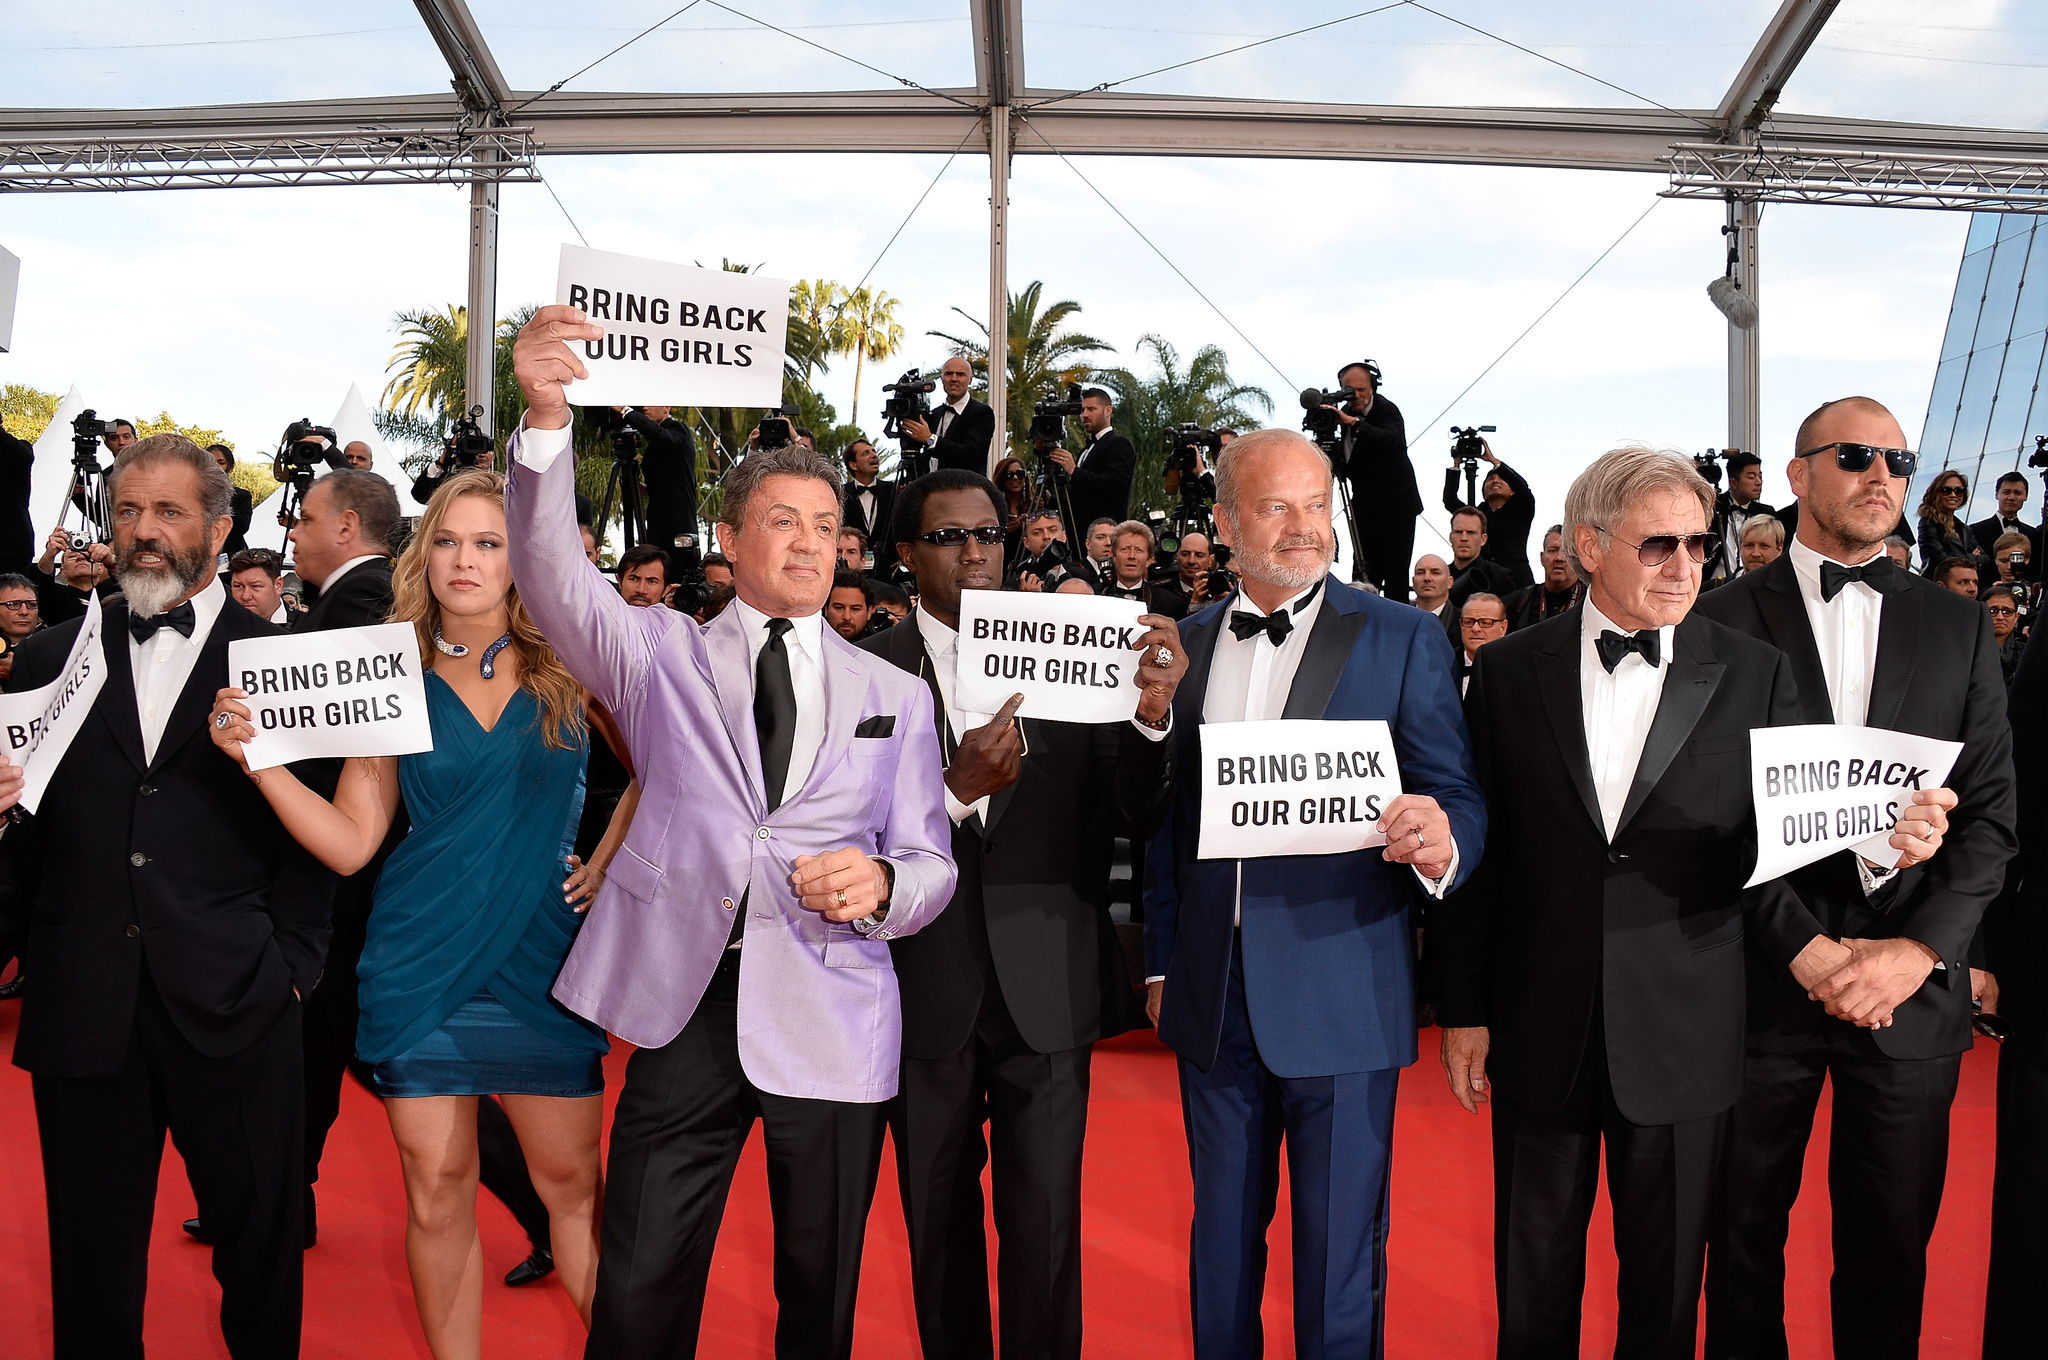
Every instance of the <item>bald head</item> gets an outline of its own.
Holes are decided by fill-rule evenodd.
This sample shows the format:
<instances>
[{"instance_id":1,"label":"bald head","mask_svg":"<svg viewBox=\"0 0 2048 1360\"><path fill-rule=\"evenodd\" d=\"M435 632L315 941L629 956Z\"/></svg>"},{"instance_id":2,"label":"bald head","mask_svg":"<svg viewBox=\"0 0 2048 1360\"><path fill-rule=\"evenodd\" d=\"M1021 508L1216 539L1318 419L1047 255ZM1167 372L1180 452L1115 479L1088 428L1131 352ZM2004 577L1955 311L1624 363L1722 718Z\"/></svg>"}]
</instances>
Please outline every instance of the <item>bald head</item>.
<instances>
[{"instance_id":1,"label":"bald head","mask_svg":"<svg viewBox=\"0 0 2048 1360\"><path fill-rule=\"evenodd\" d=\"M1889 409L1875 399L1863 396L1850 396L1825 403L1810 413L1800 425L1795 437L1795 455L1834 442L1873 442L1882 447L1901 448L1905 446L1903 431ZM1889 431L1888 438L1881 440L1861 438L1874 431ZM1857 433L1848 434L1836 433L1840 429L1848 429Z\"/></svg>"},{"instance_id":2,"label":"bald head","mask_svg":"<svg viewBox=\"0 0 2048 1360\"><path fill-rule=\"evenodd\" d=\"M1432 612L1446 602L1451 583L1451 573L1448 563L1441 557L1431 554L1425 554L1416 560L1411 581L1417 606Z\"/></svg>"}]
</instances>

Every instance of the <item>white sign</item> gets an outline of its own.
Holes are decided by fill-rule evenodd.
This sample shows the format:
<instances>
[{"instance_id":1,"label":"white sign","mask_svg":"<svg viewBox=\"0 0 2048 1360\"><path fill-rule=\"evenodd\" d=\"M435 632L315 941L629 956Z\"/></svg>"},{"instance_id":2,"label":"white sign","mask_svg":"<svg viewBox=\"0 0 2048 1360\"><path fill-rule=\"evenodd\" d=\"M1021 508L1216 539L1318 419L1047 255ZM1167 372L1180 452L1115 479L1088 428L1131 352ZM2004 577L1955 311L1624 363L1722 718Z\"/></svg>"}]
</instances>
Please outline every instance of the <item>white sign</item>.
<instances>
[{"instance_id":1,"label":"white sign","mask_svg":"<svg viewBox=\"0 0 2048 1360\"><path fill-rule=\"evenodd\" d=\"M0 696L0 730L5 732L8 759L23 768L25 781L19 803L30 812L37 811L41 798L79 728L89 714L105 678L101 607L97 594L88 594L85 616L60 676L50 683L30 691Z\"/></svg>"},{"instance_id":2,"label":"white sign","mask_svg":"<svg viewBox=\"0 0 2048 1360\"><path fill-rule=\"evenodd\" d=\"M570 342L590 375L567 386L568 400L582 406L662 404L730 407L780 405L788 313L788 281L755 275L677 265L563 244L555 302L578 307L607 333L601 340Z\"/></svg>"},{"instance_id":3,"label":"white sign","mask_svg":"<svg viewBox=\"0 0 2048 1360\"><path fill-rule=\"evenodd\" d=\"M433 750L416 632L409 622L235 641L229 647L229 683L245 691L257 737L243 748L252 771L309 758L399 755Z\"/></svg>"},{"instance_id":4,"label":"white sign","mask_svg":"<svg viewBox=\"0 0 2048 1360\"><path fill-rule=\"evenodd\" d=\"M1402 792L1390 726L1383 720L1284 719L1265 721L1204 724L1200 729L1203 786L1199 859L1235 859L1290 855L1347 853L1387 843L1377 826L1388 804Z\"/></svg>"},{"instance_id":5,"label":"white sign","mask_svg":"<svg viewBox=\"0 0 2048 1360\"><path fill-rule=\"evenodd\" d=\"M1758 863L1745 888L1767 881L1846 849L1885 867L1895 866L1902 852L1888 844L1894 825L1916 791L1942 787L1964 745L1880 728L1818 724L1752 730L1752 785L1758 832Z\"/></svg>"},{"instance_id":6,"label":"white sign","mask_svg":"<svg viewBox=\"0 0 2048 1360\"><path fill-rule=\"evenodd\" d=\"M1024 693L1021 716L1060 721L1091 723L1123 721L1134 717L1141 694L1133 678L1141 655L1134 645L1147 630L1138 620L1146 612L1141 602L1101 596L972 589L961 594L956 706L970 712L996 712L1015 694Z\"/></svg>"}]
</instances>

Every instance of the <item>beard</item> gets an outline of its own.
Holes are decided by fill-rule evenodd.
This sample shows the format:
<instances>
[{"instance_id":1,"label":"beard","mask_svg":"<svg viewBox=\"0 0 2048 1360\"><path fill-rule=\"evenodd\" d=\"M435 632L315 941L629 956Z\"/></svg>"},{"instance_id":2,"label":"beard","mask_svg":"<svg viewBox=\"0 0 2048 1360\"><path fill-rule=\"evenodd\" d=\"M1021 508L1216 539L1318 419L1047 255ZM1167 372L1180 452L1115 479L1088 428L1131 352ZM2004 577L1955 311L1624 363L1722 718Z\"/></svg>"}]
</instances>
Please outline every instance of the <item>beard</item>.
<instances>
[{"instance_id":1,"label":"beard","mask_svg":"<svg viewBox=\"0 0 2048 1360\"><path fill-rule=\"evenodd\" d=\"M131 613L140 618L154 617L191 592L201 583L212 568L213 557L202 543L181 551L158 539L136 539L118 553L115 565L115 574ZM163 558L163 567L148 568L140 566L133 559L144 551Z\"/></svg>"},{"instance_id":2,"label":"beard","mask_svg":"<svg viewBox=\"0 0 2048 1360\"><path fill-rule=\"evenodd\" d=\"M1279 539L1270 551L1240 549L1238 555L1244 575L1256 580L1294 590L1306 589L1326 576L1334 558L1334 541L1317 534L1295 534ZM1318 559L1311 567L1285 564L1278 557L1279 551L1297 547L1312 547L1318 550Z\"/></svg>"}]
</instances>

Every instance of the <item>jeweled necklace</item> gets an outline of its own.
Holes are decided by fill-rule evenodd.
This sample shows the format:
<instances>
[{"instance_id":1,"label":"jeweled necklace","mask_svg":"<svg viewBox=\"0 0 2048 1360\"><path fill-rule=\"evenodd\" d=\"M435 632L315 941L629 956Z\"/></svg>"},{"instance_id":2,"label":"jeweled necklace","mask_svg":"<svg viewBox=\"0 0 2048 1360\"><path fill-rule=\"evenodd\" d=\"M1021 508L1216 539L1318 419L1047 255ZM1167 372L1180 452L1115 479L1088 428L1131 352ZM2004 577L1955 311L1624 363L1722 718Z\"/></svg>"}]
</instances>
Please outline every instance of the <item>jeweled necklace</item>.
<instances>
[{"instance_id":1,"label":"jeweled necklace","mask_svg":"<svg viewBox=\"0 0 2048 1360\"><path fill-rule=\"evenodd\" d=\"M499 653L511 643L512 635L508 632L487 647L480 661L478 674L486 680L494 678L494 662ZM456 658L467 657L470 649L464 644L452 644L445 641L437 627L433 640L437 649L444 654Z\"/></svg>"}]
</instances>

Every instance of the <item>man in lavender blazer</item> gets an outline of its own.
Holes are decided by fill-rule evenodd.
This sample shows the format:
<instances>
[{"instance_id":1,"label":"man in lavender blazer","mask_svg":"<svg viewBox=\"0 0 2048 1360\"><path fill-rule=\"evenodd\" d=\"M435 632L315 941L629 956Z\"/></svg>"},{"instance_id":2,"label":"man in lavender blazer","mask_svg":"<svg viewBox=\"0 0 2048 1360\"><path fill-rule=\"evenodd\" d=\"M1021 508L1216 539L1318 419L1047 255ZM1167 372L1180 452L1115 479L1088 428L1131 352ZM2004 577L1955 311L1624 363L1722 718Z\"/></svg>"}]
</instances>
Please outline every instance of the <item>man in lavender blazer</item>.
<instances>
[{"instance_id":1,"label":"man in lavender blazer","mask_svg":"<svg viewBox=\"0 0 2048 1360\"><path fill-rule=\"evenodd\" d=\"M778 1357L848 1355L861 1250L889 1100L897 1091L901 1020L888 940L916 932L947 904L956 880L930 697L925 686L822 626L841 512L837 471L801 445L754 453L728 477L718 535L734 571L737 601L707 628L672 610L630 608L584 556L575 521L565 380L585 373L566 342L602 336L577 309L544 307L520 333L514 364L529 410L512 444L507 511L512 566L522 601L574 676L613 712L643 791L632 828L553 991L562 1004L635 1044L612 1128L602 1246L587 1355L668 1358L694 1354L716 1228L739 1153L756 1118L763 1124L774 1218Z\"/></svg>"}]
</instances>

